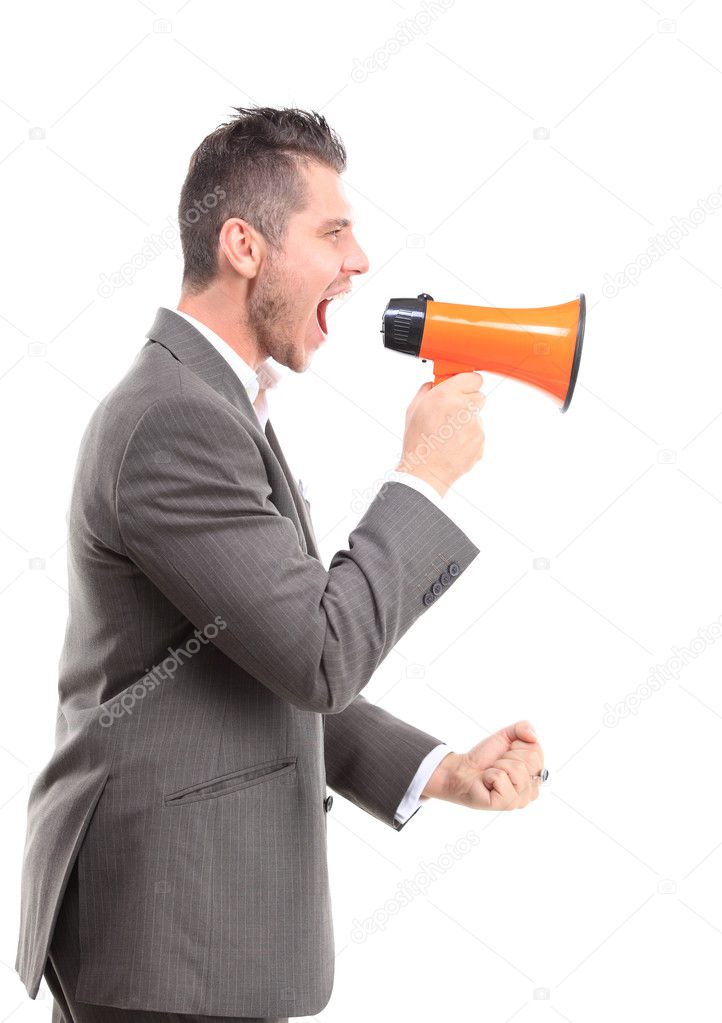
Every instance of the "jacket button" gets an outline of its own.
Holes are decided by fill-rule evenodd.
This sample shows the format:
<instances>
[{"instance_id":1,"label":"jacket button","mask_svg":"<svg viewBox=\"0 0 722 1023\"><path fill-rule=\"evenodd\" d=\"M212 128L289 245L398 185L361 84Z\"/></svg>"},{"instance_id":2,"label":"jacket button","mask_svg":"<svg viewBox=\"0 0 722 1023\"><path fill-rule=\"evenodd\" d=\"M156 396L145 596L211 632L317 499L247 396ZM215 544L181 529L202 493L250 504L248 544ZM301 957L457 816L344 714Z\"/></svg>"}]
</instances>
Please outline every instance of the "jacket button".
<instances>
[{"instance_id":1,"label":"jacket button","mask_svg":"<svg viewBox=\"0 0 722 1023\"><path fill-rule=\"evenodd\" d=\"M423 601L426 606L431 605L435 601L436 597L431 591L427 591L423 597Z\"/></svg>"},{"instance_id":2,"label":"jacket button","mask_svg":"<svg viewBox=\"0 0 722 1023\"><path fill-rule=\"evenodd\" d=\"M443 586L448 586L451 581L451 576L449 572L445 570L440 577L440 581Z\"/></svg>"},{"instance_id":3,"label":"jacket button","mask_svg":"<svg viewBox=\"0 0 722 1023\"><path fill-rule=\"evenodd\" d=\"M448 571L451 577L457 577L460 573L460 568L457 563L453 562L448 567Z\"/></svg>"},{"instance_id":4,"label":"jacket button","mask_svg":"<svg viewBox=\"0 0 722 1023\"><path fill-rule=\"evenodd\" d=\"M330 811L333 804L333 795L328 795L324 800L324 809L327 813Z\"/></svg>"},{"instance_id":5,"label":"jacket button","mask_svg":"<svg viewBox=\"0 0 722 1023\"><path fill-rule=\"evenodd\" d=\"M434 595L438 597L443 591L443 587L440 581L436 581L431 588Z\"/></svg>"}]
</instances>

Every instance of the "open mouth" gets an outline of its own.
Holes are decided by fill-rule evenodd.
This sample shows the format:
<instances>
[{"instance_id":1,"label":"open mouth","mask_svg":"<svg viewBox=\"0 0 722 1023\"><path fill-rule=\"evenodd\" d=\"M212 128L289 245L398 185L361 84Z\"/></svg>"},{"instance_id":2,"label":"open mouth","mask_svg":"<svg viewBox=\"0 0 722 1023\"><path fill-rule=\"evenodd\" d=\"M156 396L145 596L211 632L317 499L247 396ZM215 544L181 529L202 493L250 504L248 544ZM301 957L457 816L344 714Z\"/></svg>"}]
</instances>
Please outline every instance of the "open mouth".
<instances>
[{"instance_id":1,"label":"open mouth","mask_svg":"<svg viewBox=\"0 0 722 1023\"><path fill-rule=\"evenodd\" d=\"M318 324L324 336L327 336L328 332L326 314L327 309L331 299L326 298L319 303L316 311Z\"/></svg>"},{"instance_id":2,"label":"open mouth","mask_svg":"<svg viewBox=\"0 0 722 1023\"><path fill-rule=\"evenodd\" d=\"M317 306L316 312L318 325L321 332L324 338L328 336L327 313L328 307L333 300L346 295L350 292L351 288L346 288L322 299Z\"/></svg>"}]
</instances>

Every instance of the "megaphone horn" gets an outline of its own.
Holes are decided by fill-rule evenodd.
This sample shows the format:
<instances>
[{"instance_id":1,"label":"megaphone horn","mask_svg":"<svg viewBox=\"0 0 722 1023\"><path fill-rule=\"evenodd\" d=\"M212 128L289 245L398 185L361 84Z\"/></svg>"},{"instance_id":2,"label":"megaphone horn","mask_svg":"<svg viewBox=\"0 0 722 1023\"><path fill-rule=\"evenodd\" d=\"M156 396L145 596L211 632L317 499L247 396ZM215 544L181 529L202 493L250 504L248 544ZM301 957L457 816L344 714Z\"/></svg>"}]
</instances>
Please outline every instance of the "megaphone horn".
<instances>
[{"instance_id":1,"label":"megaphone horn","mask_svg":"<svg viewBox=\"0 0 722 1023\"><path fill-rule=\"evenodd\" d=\"M484 370L520 380L541 390L555 398L562 413L568 409L574 390L580 362L585 324L586 303L584 293L568 303L548 307L511 309L436 302L430 295L423 293L414 298L391 299L383 313L382 330L384 347L434 362L434 386L450 376L471 370Z\"/></svg>"}]
</instances>

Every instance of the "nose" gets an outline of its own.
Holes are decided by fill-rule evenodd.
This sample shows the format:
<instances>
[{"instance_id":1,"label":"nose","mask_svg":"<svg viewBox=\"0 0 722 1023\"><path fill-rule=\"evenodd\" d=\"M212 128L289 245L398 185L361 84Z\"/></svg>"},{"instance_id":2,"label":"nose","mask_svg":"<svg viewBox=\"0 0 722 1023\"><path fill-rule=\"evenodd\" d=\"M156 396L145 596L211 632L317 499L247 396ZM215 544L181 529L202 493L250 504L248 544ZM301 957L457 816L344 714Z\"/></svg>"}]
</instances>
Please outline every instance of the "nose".
<instances>
[{"instance_id":1,"label":"nose","mask_svg":"<svg viewBox=\"0 0 722 1023\"><path fill-rule=\"evenodd\" d=\"M369 268L369 261L365 253L360 246L356 243L353 248L348 254L344 262L344 271L350 274L362 274L368 272Z\"/></svg>"}]
</instances>

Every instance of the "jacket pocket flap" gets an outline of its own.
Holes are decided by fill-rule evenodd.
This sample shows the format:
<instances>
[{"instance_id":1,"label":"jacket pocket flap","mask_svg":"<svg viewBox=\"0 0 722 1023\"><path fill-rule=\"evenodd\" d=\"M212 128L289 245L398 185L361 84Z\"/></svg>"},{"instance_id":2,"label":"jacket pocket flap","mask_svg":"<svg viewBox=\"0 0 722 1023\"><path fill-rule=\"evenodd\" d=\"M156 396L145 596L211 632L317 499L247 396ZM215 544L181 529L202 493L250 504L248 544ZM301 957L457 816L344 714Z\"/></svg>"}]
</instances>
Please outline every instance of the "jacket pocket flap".
<instances>
[{"instance_id":1,"label":"jacket pocket flap","mask_svg":"<svg viewBox=\"0 0 722 1023\"><path fill-rule=\"evenodd\" d=\"M268 761L228 773L194 784L164 795L164 804L177 804L224 795L291 772L296 769L296 756L289 756Z\"/></svg>"}]
</instances>

